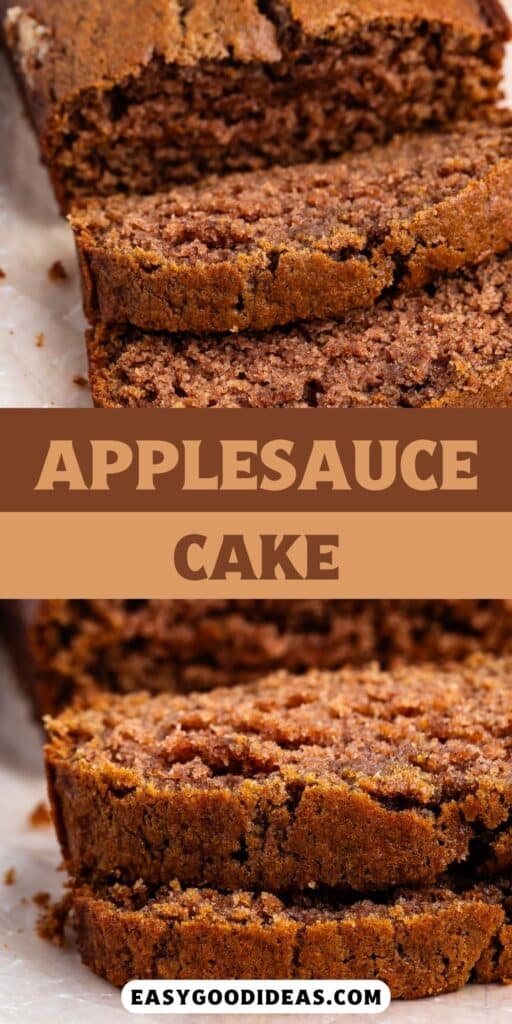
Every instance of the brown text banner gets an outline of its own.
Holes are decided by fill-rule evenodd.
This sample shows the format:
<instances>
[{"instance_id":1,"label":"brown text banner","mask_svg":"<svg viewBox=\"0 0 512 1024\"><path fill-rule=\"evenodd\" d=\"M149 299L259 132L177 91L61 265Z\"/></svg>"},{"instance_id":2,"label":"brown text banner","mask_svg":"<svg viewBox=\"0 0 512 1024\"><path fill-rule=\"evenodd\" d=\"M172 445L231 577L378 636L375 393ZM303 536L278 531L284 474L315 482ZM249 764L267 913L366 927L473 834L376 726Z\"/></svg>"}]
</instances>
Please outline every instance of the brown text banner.
<instances>
[{"instance_id":1,"label":"brown text banner","mask_svg":"<svg viewBox=\"0 0 512 1024\"><path fill-rule=\"evenodd\" d=\"M512 512L512 476L509 469L510 412L506 410L296 410L238 411L79 410L0 410L0 511L7 512L245 512Z\"/></svg>"},{"instance_id":2,"label":"brown text banner","mask_svg":"<svg viewBox=\"0 0 512 1024\"><path fill-rule=\"evenodd\" d=\"M0 513L1 597L116 597L131 598L186 597L300 597L509 598L512 594L512 513L328 513L248 513L241 519L237 513L177 514L143 512L107 513Z\"/></svg>"}]
</instances>

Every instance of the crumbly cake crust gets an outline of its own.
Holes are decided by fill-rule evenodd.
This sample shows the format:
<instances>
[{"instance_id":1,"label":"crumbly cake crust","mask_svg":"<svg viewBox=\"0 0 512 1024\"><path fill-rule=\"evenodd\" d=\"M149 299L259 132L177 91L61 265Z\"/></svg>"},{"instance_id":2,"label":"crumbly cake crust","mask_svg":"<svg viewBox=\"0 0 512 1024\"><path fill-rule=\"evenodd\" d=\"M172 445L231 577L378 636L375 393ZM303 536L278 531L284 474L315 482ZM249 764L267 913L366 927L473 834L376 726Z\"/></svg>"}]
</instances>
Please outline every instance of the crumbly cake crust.
<instances>
[{"instance_id":1,"label":"crumbly cake crust","mask_svg":"<svg viewBox=\"0 0 512 1024\"><path fill-rule=\"evenodd\" d=\"M400 137L365 154L350 154L342 161L228 176L146 197L112 197L71 216L82 272L85 311L90 321L133 324L147 330L186 331L258 331L300 320L341 316L353 308L371 306L387 288L419 288L441 270L453 272L492 253L505 250L512 241L512 122L508 113L488 122L462 124L449 132Z\"/></svg>"},{"instance_id":2,"label":"crumbly cake crust","mask_svg":"<svg viewBox=\"0 0 512 1024\"><path fill-rule=\"evenodd\" d=\"M374 667L293 678L282 672L255 684L180 697L136 695L100 700L86 711L68 710L58 719L48 719L47 769L54 816L67 865L72 875L95 883L108 878L159 885L178 877L184 884L213 884L222 889L245 889L283 892L319 885L369 892L396 886L434 883L453 863L485 861L494 842L510 827L512 776L508 738L512 684L512 660L477 657L462 665L445 668L410 666L387 675Z\"/></svg>"},{"instance_id":3,"label":"crumbly cake crust","mask_svg":"<svg viewBox=\"0 0 512 1024\"><path fill-rule=\"evenodd\" d=\"M0 610L6 620L4 632L16 658L19 675L39 714L55 714L73 699L89 700L103 690L125 693L143 689L153 692L186 692L246 682L280 669L301 673L309 668L330 669L377 660L386 668L406 662L460 660L479 651L496 654L512 653L512 602L504 601L221 600L204 600L57 600L3 603Z\"/></svg>"},{"instance_id":4,"label":"crumbly cake crust","mask_svg":"<svg viewBox=\"0 0 512 1024\"><path fill-rule=\"evenodd\" d=\"M393 407L508 407L512 402L512 256L510 252L433 283L426 291L394 294L378 303L374 310L353 312L340 323L329 321L278 328L260 335L183 336L147 332L133 328L99 326L88 335L89 367L93 400L98 407L214 408Z\"/></svg>"},{"instance_id":5,"label":"crumbly cake crust","mask_svg":"<svg viewBox=\"0 0 512 1024\"><path fill-rule=\"evenodd\" d=\"M118 987L135 978L185 979L190 978L309 979L377 979L389 984L394 999L413 999L454 991L464 986L472 976L481 980L503 980L512 942L501 943L501 955L496 964L490 962L506 932L502 893L496 888L483 887L457 894L444 885L430 891L393 893L381 902L367 900L346 906L316 900L298 899L286 903L268 894L255 896L242 892L227 896L214 891L182 889L177 883L149 899L141 883L132 891L120 885L99 894L86 887L75 891L73 902L75 929L83 961L94 971Z\"/></svg>"},{"instance_id":6,"label":"crumbly cake crust","mask_svg":"<svg viewBox=\"0 0 512 1024\"><path fill-rule=\"evenodd\" d=\"M192 4L169 0L92 0L85 9L57 0L0 0L0 16L8 47L61 204L65 208L72 199L118 191L152 192L169 182L200 177L205 173L319 159L384 139L397 132L472 117L491 107L499 97L504 45L511 28L498 0L418 0L312 3L308 0L271 0L263 6L254 0L196 0Z\"/></svg>"}]
</instances>

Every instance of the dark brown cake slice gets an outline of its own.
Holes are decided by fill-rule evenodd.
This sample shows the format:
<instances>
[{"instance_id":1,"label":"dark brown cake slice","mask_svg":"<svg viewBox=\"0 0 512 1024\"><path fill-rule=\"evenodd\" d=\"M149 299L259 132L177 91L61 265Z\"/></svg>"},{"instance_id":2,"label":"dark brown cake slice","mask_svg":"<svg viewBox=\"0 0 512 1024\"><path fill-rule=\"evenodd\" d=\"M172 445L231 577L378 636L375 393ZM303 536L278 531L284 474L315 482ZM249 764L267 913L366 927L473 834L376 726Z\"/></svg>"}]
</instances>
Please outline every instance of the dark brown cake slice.
<instances>
[{"instance_id":1,"label":"dark brown cake slice","mask_svg":"<svg viewBox=\"0 0 512 1024\"><path fill-rule=\"evenodd\" d=\"M241 683L280 669L301 673L309 668L336 669L348 663L360 665L375 659L388 668L401 662L458 660L479 651L497 654L512 652L512 602L502 601L220 600L204 600L56 600L0 603L0 618L4 618L4 633L16 659L19 675L39 714L56 713L73 698L92 699L101 689L127 693L142 689L154 692L185 692Z\"/></svg>"},{"instance_id":2,"label":"dark brown cake slice","mask_svg":"<svg viewBox=\"0 0 512 1024\"><path fill-rule=\"evenodd\" d=\"M488 857L493 845L509 827L512 808L512 764L509 745L512 716L512 660L477 657L458 667L407 667L389 674L374 668L292 677L283 672L255 684L180 697L138 695L100 700L88 711L71 710L47 722L49 738L46 754L50 794L66 864L72 876L97 884L109 878L158 886L177 878L184 884L212 884L219 888L285 892L320 885L369 893L394 886L431 884L455 863L468 861L474 870Z\"/></svg>"},{"instance_id":3,"label":"dark brown cake slice","mask_svg":"<svg viewBox=\"0 0 512 1024\"><path fill-rule=\"evenodd\" d=\"M100 407L212 408L395 407L506 407L512 404L512 256L507 253L415 293L400 293L380 301L374 310L353 312L344 321L298 324L258 335L184 336L145 332L134 328L97 326L88 336L89 364L93 401Z\"/></svg>"},{"instance_id":4,"label":"dark brown cake slice","mask_svg":"<svg viewBox=\"0 0 512 1024\"><path fill-rule=\"evenodd\" d=\"M386 981L394 999L413 999L454 991L464 986L472 976L481 981L505 980L508 969L502 941L506 931L502 894L498 888L482 887L456 894L447 885L420 892L403 891L389 895L380 902L371 899L347 905L311 897L283 902L270 894L256 895L240 892L227 896L211 890L183 889L176 883L149 898L142 884L130 890L120 884L100 893L85 887L75 891L73 905L77 940L84 962L95 972L119 987L134 979L168 979L364 979ZM496 963L491 960L501 941L503 953ZM511 941L507 936L506 955L510 960Z\"/></svg>"},{"instance_id":5,"label":"dark brown cake slice","mask_svg":"<svg viewBox=\"0 0 512 1024\"><path fill-rule=\"evenodd\" d=\"M512 241L512 119L506 112L490 121L457 125L451 132L399 137L386 146L324 165L316 164L211 179L147 197L111 197L71 216L81 265L86 315L93 321L133 324L146 330L197 331L261 330L295 321L339 316L356 307L369 307L391 285L409 289L423 285L441 270L453 271L507 248Z\"/></svg>"},{"instance_id":6,"label":"dark brown cake slice","mask_svg":"<svg viewBox=\"0 0 512 1024\"><path fill-rule=\"evenodd\" d=\"M189 180L210 172L254 168L271 164L320 159L387 138L392 133L481 114L498 100L508 22L499 0L335 0L320 5L309 0L273 0L262 5L253 0L192 0L96 0L85 5L62 0L0 0L0 18L10 53L62 207L84 196L134 190L152 192L176 180Z\"/></svg>"}]
</instances>

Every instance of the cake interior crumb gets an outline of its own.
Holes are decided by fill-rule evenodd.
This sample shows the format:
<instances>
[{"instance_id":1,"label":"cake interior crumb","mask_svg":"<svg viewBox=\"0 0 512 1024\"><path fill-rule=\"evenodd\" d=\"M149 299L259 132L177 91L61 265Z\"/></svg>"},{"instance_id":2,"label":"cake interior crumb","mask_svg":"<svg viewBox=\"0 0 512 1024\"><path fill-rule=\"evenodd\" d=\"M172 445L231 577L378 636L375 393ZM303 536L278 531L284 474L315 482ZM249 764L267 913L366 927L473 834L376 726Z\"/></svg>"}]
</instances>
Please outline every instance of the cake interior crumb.
<instances>
[{"instance_id":1,"label":"cake interior crumb","mask_svg":"<svg viewBox=\"0 0 512 1024\"><path fill-rule=\"evenodd\" d=\"M35 342L36 346L40 348L44 346L45 340L45 336L43 332L39 332L36 336Z\"/></svg>"},{"instance_id":2,"label":"cake interior crumb","mask_svg":"<svg viewBox=\"0 0 512 1024\"><path fill-rule=\"evenodd\" d=\"M7 869L4 875L3 881L5 886L11 886L15 884L16 880L16 870L12 867Z\"/></svg>"}]
</instances>

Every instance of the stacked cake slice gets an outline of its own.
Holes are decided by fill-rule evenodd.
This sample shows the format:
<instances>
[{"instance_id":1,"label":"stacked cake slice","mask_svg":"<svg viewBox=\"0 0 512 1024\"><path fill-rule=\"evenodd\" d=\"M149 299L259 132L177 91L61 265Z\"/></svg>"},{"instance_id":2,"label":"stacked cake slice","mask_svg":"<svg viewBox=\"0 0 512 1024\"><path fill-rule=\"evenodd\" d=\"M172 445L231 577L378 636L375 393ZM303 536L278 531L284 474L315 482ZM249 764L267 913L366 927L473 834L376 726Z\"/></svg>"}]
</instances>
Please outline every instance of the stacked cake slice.
<instances>
[{"instance_id":1,"label":"stacked cake slice","mask_svg":"<svg viewBox=\"0 0 512 1024\"><path fill-rule=\"evenodd\" d=\"M512 256L509 252L436 282L429 290L384 298L374 309L356 311L340 322L324 321L295 324L258 335L177 336L128 326L98 324L88 335L89 373L93 399L98 407L209 408L308 408L389 407L422 408L461 407L477 408L508 407L512 401Z\"/></svg>"},{"instance_id":2,"label":"stacked cake slice","mask_svg":"<svg viewBox=\"0 0 512 1024\"><path fill-rule=\"evenodd\" d=\"M221 407L508 404L511 392L512 328L511 304L512 184L512 120L507 113L490 120L457 125L451 132L398 137L387 145L334 162L230 176L147 197L113 197L75 212L71 218L81 263L86 311L91 324L88 341L93 398L99 406L131 405Z\"/></svg>"},{"instance_id":3,"label":"stacked cake slice","mask_svg":"<svg viewBox=\"0 0 512 1024\"><path fill-rule=\"evenodd\" d=\"M176 882L149 897L143 884L131 889L118 884L97 892L86 886L76 890L74 902L76 924L83 960L95 971L120 988L128 979L148 977L170 979L190 978L311 979L384 979L390 986L394 999L409 999L458 990L470 977L481 984L509 978L512 961L512 929L505 924L507 903L512 907L507 885L478 887L458 893L443 884L420 893L409 891L397 892L381 902L365 899L344 905L337 900L301 898L285 901L269 894L256 895L241 892L226 895L207 889L183 889Z\"/></svg>"},{"instance_id":4,"label":"stacked cake slice","mask_svg":"<svg viewBox=\"0 0 512 1024\"><path fill-rule=\"evenodd\" d=\"M512 662L477 656L460 667L407 667L388 674L373 668L294 677L283 673L245 686L180 697L135 695L99 699L86 710L71 709L48 721L47 769L54 816L68 871L74 880L74 919L83 958L94 970L119 985L133 977L376 978L388 982L395 997L411 998L454 990L469 981L505 980L509 975L512 952L508 874L512 863L512 769L511 752Z\"/></svg>"}]
</instances>

